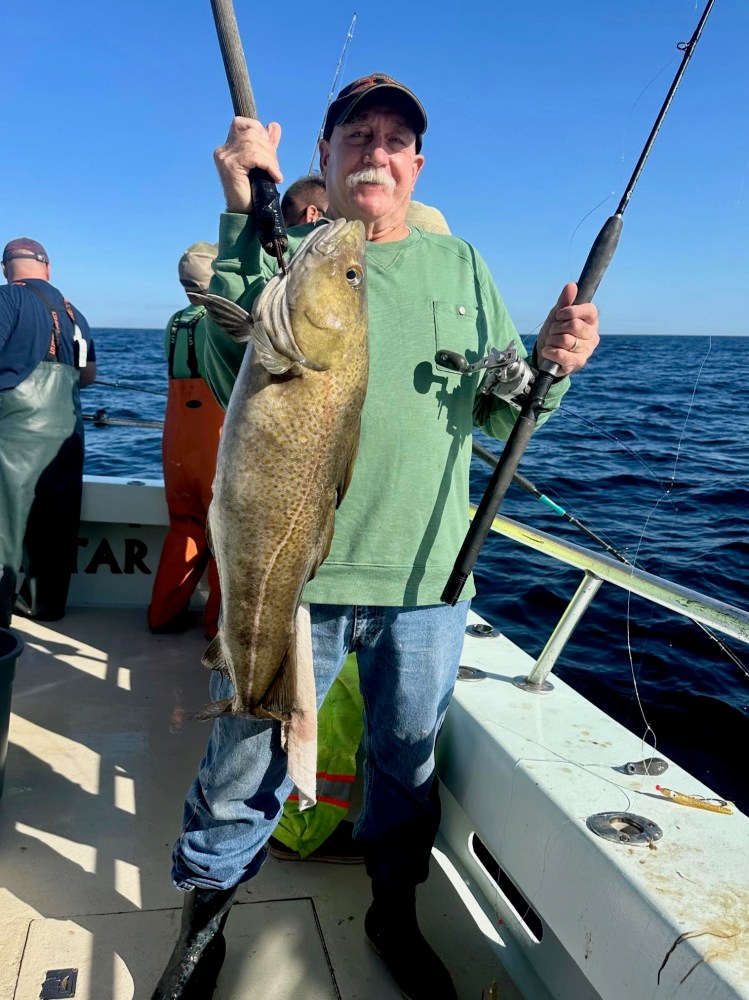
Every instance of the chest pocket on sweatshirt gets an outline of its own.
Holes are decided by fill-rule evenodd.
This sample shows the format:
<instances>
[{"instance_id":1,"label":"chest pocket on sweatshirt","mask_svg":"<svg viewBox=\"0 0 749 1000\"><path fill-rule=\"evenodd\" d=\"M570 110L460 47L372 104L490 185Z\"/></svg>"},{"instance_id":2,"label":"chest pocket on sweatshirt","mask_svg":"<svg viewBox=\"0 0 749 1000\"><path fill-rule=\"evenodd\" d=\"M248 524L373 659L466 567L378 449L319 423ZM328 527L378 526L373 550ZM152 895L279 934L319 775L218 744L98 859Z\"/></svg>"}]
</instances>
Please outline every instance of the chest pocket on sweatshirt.
<instances>
[{"instance_id":1,"label":"chest pocket on sweatshirt","mask_svg":"<svg viewBox=\"0 0 749 1000\"><path fill-rule=\"evenodd\" d=\"M433 308L435 335L435 354L441 351L447 351L463 355L469 364L478 360L481 356L479 352L478 311L475 305L440 301L433 301ZM434 366L437 371L460 378L460 373L435 361Z\"/></svg>"}]
</instances>

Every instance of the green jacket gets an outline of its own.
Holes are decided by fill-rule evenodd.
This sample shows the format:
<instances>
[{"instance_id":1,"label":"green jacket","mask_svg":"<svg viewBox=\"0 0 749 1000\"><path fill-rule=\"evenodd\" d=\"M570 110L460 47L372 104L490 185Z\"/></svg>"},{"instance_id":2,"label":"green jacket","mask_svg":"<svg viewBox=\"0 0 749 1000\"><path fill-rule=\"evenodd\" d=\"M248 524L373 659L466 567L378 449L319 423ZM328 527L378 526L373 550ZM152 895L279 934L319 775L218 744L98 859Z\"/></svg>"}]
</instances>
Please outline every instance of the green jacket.
<instances>
[{"instance_id":1,"label":"green jacket","mask_svg":"<svg viewBox=\"0 0 749 1000\"><path fill-rule=\"evenodd\" d=\"M436 350L447 349L464 355L471 362L483 357L492 346L504 350L512 339L522 356L526 352L484 261L473 247L459 238L413 230L404 241L367 244L368 320L371 371L362 418L360 448L350 488L337 513L331 553L302 595L309 602L346 605L413 606L437 604L469 525L468 498L474 404L480 373L464 376L434 364ZM250 217L228 214L221 217L219 248L210 291L233 299L249 310L259 291L277 269L275 260L261 250ZM206 378L225 408L245 350L207 319ZM481 429L491 436L507 439L518 411L496 399ZM564 378L548 394L546 406L556 409L569 384ZM291 251L311 229L305 225L290 231ZM472 578L462 592L465 599L476 594Z\"/></svg>"}]
</instances>

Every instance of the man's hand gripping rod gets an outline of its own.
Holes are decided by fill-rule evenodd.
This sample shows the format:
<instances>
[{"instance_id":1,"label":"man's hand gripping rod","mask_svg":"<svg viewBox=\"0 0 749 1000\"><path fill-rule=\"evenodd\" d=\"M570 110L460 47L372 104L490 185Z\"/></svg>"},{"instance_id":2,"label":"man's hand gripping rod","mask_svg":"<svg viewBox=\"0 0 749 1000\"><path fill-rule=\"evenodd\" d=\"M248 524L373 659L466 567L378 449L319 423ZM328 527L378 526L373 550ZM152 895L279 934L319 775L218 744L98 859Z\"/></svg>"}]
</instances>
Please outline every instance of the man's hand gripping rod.
<instances>
[{"instance_id":1,"label":"man's hand gripping rod","mask_svg":"<svg viewBox=\"0 0 749 1000\"><path fill-rule=\"evenodd\" d=\"M558 376L559 365L543 360L536 375L521 359L507 358L508 352L494 352L488 357L470 366L460 355L440 351L435 359L440 364L449 366L466 373L486 368L487 372L481 390L490 392L517 405L522 400L522 408L469 529L441 597L443 603L455 605L470 574L529 440L535 428L549 390ZM624 213L638 179L714 3L709 0L693 35L688 43L679 43L678 48L685 52L681 63L616 212L605 222L590 251L579 280L575 305L590 302L615 252L621 233ZM492 380L487 391L485 385L490 376Z\"/></svg>"},{"instance_id":2,"label":"man's hand gripping rod","mask_svg":"<svg viewBox=\"0 0 749 1000\"><path fill-rule=\"evenodd\" d=\"M232 0L210 0L235 115L254 119L258 117L233 5ZM287 271L283 255L288 248L288 238L281 211L277 188L266 170L255 167L249 173L253 207L261 245L265 251L276 258L282 271Z\"/></svg>"}]
</instances>

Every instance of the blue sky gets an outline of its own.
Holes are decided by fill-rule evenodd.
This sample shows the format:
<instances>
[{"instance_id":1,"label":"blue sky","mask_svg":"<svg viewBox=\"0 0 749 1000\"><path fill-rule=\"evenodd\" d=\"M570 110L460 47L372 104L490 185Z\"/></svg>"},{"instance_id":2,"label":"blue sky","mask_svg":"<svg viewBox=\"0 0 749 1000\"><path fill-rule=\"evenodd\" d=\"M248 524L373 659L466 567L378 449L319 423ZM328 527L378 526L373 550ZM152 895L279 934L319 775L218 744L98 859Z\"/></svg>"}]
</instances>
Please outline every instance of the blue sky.
<instances>
[{"instance_id":1,"label":"blue sky","mask_svg":"<svg viewBox=\"0 0 749 1000\"><path fill-rule=\"evenodd\" d=\"M441 208L455 232L475 244L487 260L522 335L529 334L543 318L565 281L576 279L602 222L614 211L682 58L676 43L690 39L706 3L702 0L533 0L436 6L431 2L354 2L256 4L234 0L259 117L283 124L281 159L286 184L305 173L352 15L358 16L338 87L372 70L393 74L419 94L430 116L417 198ZM33 6L13 4L3 13L3 84L0 243L24 234L45 243L53 259L52 279L96 326L160 328L185 299L177 281L176 262L189 242L216 239L222 196L211 153L225 138L232 111L209 0L131 0L126 4L39 0ZM749 19L747 0L717 0L626 213L620 245L596 295L603 334L746 334L749 245L749 86L745 66Z\"/></svg>"}]
</instances>

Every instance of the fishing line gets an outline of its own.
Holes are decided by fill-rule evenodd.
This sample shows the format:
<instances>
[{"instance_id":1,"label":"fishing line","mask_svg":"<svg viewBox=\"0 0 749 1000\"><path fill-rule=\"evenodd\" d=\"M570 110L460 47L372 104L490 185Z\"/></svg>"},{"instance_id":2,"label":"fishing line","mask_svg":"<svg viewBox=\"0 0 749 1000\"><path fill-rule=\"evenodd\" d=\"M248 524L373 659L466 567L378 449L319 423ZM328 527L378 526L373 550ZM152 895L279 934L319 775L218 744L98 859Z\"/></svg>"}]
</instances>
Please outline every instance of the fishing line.
<instances>
[{"instance_id":1,"label":"fishing line","mask_svg":"<svg viewBox=\"0 0 749 1000\"><path fill-rule=\"evenodd\" d=\"M588 218L602 206L615 197L617 190L621 190L625 182L625 172L626 167L625 152L629 127L635 110L646 93L654 84L675 62L678 57L672 56L644 87L633 103L628 112L623 125L619 161L620 168L618 185L596 205L587 212L583 216L575 227L569 239L568 252L568 271L571 275L575 273L572 261L572 249L575 237L579 229ZM678 50L684 43L677 43Z\"/></svg>"},{"instance_id":2,"label":"fishing line","mask_svg":"<svg viewBox=\"0 0 749 1000\"><path fill-rule=\"evenodd\" d=\"M500 859L507 826L512 812L516 778L521 764L542 764L546 765L563 764L579 768L589 775L611 784L616 789L623 794L626 803L625 810L630 811L633 806L633 795L642 794L642 790L634 789L621 785L618 781L598 772L599 767L614 767L618 765L587 765L568 757L530 737L524 732L518 732L488 716L477 713L477 717L490 722L504 731L538 747L557 759L552 761L547 757L538 758L520 757L514 763L509 797L497 847L500 857L493 858L501 872L505 870ZM575 818L569 818L550 830L544 845L544 859L540 867L539 880L535 890L527 895L522 893L529 907L532 907L542 888L546 869L546 859L552 838L567 825L576 823ZM500 886L498 880L494 879L495 911L500 894L507 899ZM487 872L488 878L492 876Z\"/></svg>"},{"instance_id":3,"label":"fishing line","mask_svg":"<svg viewBox=\"0 0 749 1000\"><path fill-rule=\"evenodd\" d=\"M704 356L695 380L689 404L682 428L682 432L679 439L674 460L674 466L671 478L671 488L676 483L676 468L680 455L681 444L685 435L687 424L689 420L694 403L699 382L712 349L712 338L708 333L708 346L707 351Z\"/></svg>"},{"instance_id":4,"label":"fishing line","mask_svg":"<svg viewBox=\"0 0 749 1000\"><path fill-rule=\"evenodd\" d=\"M568 250L568 273L574 274L575 270L572 260L572 247L576 234L584 222L595 212L615 196L615 188L597 204L586 213L580 220L573 231L569 239ZM541 322L530 332L534 332L539 329L543 322ZM623 149L622 151L622 159L623 157Z\"/></svg>"},{"instance_id":5,"label":"fishing line","mask_svg":"<svg viewBox=\"0 0 749 1000\"><path fill-rule=\"evenodd\" d=\"M699 383L712 348L712 339L708 335L708 346L697 373L689 403L677 444L670 484L666 489L664 495L656 501L646 518L637 545L632 566L636 563L650 521L658 507L665 498L673 501L671 491L676 481L676 471L687 426L694 404ZM642 737L642 743L646 747L648 732L653 735L653 749L656 750L657 738L655 733L647 719L640 695L631 644L631 592L627 591L626 631L627 649L635 696L646 730ZM707 636L712 639L736 666L749 678L749 671L740 660L710 629L698 622L693 623L698 625ZM667 537L663 560L665 560L673 536L674 522L672 521L671 533ZM655 611L652 607L648 629L652 624Z\"/></svg>"},{"instance_id":6,"label":"fishing line","mask_svg":"<svg viewBox=\"0 0 749 1000\"><path fill-rule=\"evenodd\" d=\"M677 56L672 56L664 66L658 71L644 88L635 100L627 115L623 128L621 143L620 170L619 187L620 190L625 180L624 172L626 168L625 157L625 147L627 139L627 132L634 112L637 106L647 92L660 77L673 65L676 60ZM683 43L677 43L677 50L678 50Z\"/></svg>"},{"instance_id":7,"label":"fishing line","mask_svg":"<svg viewBox=\"0 0 749 1000\"><path fill-rule=\"evenodd\" d=\"M519 462L543 412L546 397L561 369L560 363L540 359L539 367L504 447L502 455L468 529L440 598L442 602L454 606L468 580ZM715 0L709 0L689 42L683 46L684 54L680 66L663 103L626 188L614 213L604 224L594 242L577 283L576 305L591 301L615 252L622 230L624 214L652 149ZM455 355L454 360L459 361L456 370L463 371L470 367L462 356ZM449 356L450 352L443 352L442 358Z\"/></svg>"},{"instance_id":8,"label":"fishing line","mask_svg":"<svg viewBox=\"0 0 749 1000\"><path fill-rule=\"evenodd\" d=\"M648 514L637 545L635 559L631 560L609 540L593 530L541 491L524 476L516 472L513 477L514 484L530 493L592 539L602 548L619 561L634 568L638 568L637 560L643 539L650 519L658 506L665 499L669 499L673 504L673 498L670 494L670 488L656 481L664 491L664 495L658 499ZM685 616L716 644L723 654L730 660L749 678L749 671L738 657L709 627L689 617ZM676 467L683 438L686 432L686 426L693 407L699 381L712 348L712 343L710 339L708 349L702 361L693 388L689 406L677 447L677 456L672 477L672 485L675 480ZM472 446L473 454L487 464L495 465L499 460L487 449L474 440ZM631 595L628 591L627 620L627 630L628 652L631 670L634 670L629 630ZM628 449L638 460L639 456L632 449ZM594 429L598 431L603 430L590 422ZM668 538L666 548L667 553L670 542ZM653 614L651 610L651 624Z\"/></svg>"},{"instance_id":9,"label":"fishing line","mask_svg":"<svg viewBox=\"0 0 749 1000\"><path fill-rule=\"evenodd\" d=\"M586 422L597 431L610 437L632 454L650 473L655 482L664 490L664 495L659 498L647 516L637 545L634 559L630 562L620 553L614 552L615 557L635 568L643 540L650 520L655 511L665 498L674 503L671 492L676 480L676 471L687 426L695 402L698 386L712 349L712 338L708 334L708 348L702 359L694 382L689 404L677 445L670 485L662 483L641 457L632 449L614 436L592 422L571 411L567 411L570 415ZM687 618L714 642L725 656L734 663L745 676L749 679L749 671L738 656L708 627L693 619ZM629 642L630 638L630 617L631 593L628 591L627 608L627 631L628 651L631 669L633 664ZM666 548L663 559L668 551L673 533L673 526L672 533L666 540ZM650 729L647 721L643 715L643 720ZM653 614L651 611L651 623Z\"/></svg>"},{"instance_id":10,"label":"fishing line","mask_svg":"<svg viewBox=\"0 0 749 1000\"><path fill-rule=\"evenodd\" d=\"M632 448L612 433L580 414L570 410L565 410L564 412L577 419L587 424L599 433L613 441L629 453L644 467L655 484L664 491L669 488L659 478L655 472L641 456Z\"/></svg>"},{"instance_id":11,"label":"fishing line","mask_svg":"<svg viewBox=\"0 0 749 1000\"><path fill-rule=\"evenodd\" d=\"M325 120L329 107L332 102L338 79L342 71L347 55L347 48L352 38L357 15L354 13L347 33L331 86L316 139L308 171L308 175L312 174L313 170L314 161L318 151L319 142L322 137Z\"/></svg>"}]
</instances>

